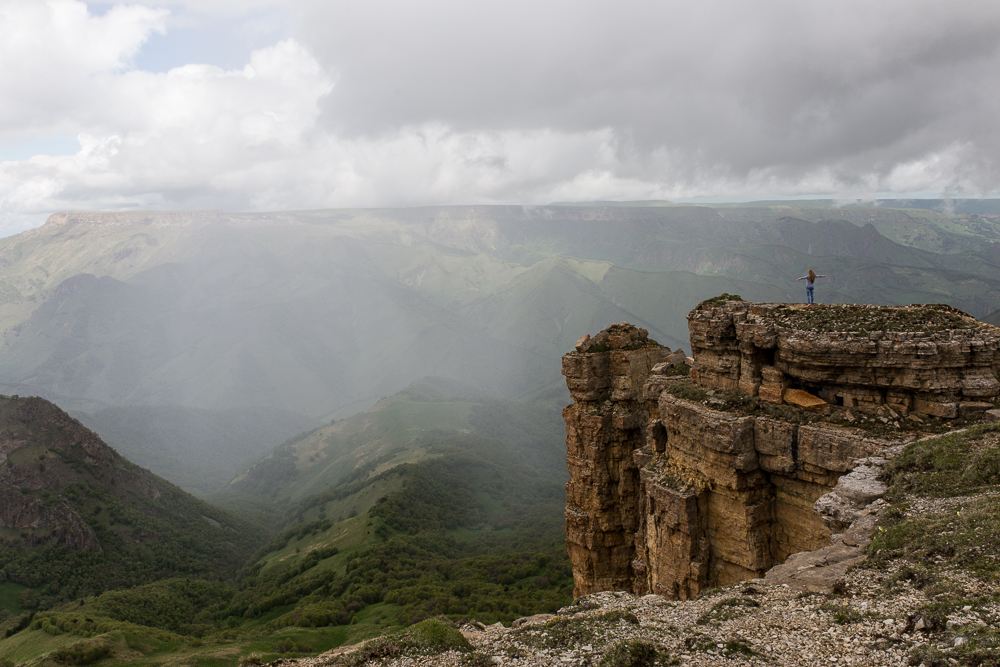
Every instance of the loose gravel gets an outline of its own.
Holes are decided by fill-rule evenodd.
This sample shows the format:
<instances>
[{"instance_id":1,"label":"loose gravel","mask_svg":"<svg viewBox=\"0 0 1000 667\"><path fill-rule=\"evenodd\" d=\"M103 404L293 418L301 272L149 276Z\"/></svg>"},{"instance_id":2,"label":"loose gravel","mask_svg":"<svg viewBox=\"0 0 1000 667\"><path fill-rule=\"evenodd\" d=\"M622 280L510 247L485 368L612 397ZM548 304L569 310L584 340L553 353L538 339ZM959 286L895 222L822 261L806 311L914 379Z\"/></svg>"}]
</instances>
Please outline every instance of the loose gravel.
<instances>
[{"instance_id":1,"label":"loose gravel","mask_svg":"<svg viewBox=\"0 0 1000 667\"><path fill-rule=\"evenodd\" d=\"M587 595L554 616L546 615L521 619L518 627L467 625L460 629L475 649L475 654L450 652L438 655L400 657L367 663L384 667L499 665L510 667L551 666L597 666L610 646L620 640L638 639L655 643L665 655L657 663L692 666L777 665L788 667L826 665L907 666L910 651L930 643L945 652L953 648L964 627L975 628L987 623L991 612L971 608L947 619L948 633L929 634L914 627L914 614L930 600L907 582L890 588L884 584L893 571L858 569L846 576L843 595L800 594L785 586L769 586L758 580L718 589L694 601L670 601L656 595L637 597L624 592L606 592ZM339 664L333 652L313 658L277 661L274 665L309 667ZM343 656L350 650L342 648L335 652Z\"/></svg>"}]
</instances>

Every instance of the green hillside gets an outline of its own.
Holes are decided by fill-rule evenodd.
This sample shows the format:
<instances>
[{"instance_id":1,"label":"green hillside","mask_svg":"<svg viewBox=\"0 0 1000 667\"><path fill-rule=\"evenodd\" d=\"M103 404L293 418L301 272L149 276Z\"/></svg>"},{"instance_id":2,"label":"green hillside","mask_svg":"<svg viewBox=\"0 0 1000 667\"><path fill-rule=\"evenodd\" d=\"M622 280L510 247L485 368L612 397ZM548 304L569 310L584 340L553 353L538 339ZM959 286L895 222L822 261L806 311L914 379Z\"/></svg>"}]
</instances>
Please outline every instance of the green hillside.
<instances>
[{"instance_id":1,"label":"green hillside","mask_svg":"<svg viewBox=\"0 0 1000 667\"><path fill-rule=\"evenodd\" d=\"M61 607L58 599L23 599L41 608L32 615L10 616L0 627L9 635L0 642L0 656L21 661L60 651L64 657L111 654L111 663L168 664L187 659L232 666L251 650L275 657L316 652L431 617L477 618L485 622L509 621L526 614L554 611L571 601L572 578L563 543L562 517L566 476L563 424L557 406L479 397L474 389L442 378L427 378L360 414L287 441L214 498L235 508L268 511L272 525L287 526L268 543L256 536L257 552L238 573L163 572L155 582L81 598ZM170 537L177 553L187 553L199 543ZM214 507L207 516L223 521L226 513Z\"/></svg>"},{"instance_id":2,"label":"green hillside","mask_svg":"<svg viewBox=\"0 0 1000 667\"><path fill-rule=\"evenodd\" d=\"M394 623L412 622L439 612L459 616L477 611L479 616L504 620L566 602L571 583L562 534L565 472L564 429L558 408L472 396L468 389L432 377L382 401L368 411L282 444L268 457L234 480L226 493L214 497L221 503L238 506L247 496L274 502L290 523L288 529L261 550L260 559L242 575L230 612L246 618L268 617L275 608L283 611L270 622L272 627L301 623L304 616L322 614L337 626L364 611ZM520 574L509 582L501 572L511 566ZM469 580L459 591L453 583L461 577ZM442 578L441 568L455 572ZM322 595L306 595L320 587Z\"/></svg>"},{"instance_id":3,"label":"green hillside","mask_svg":"<svg viewBox=\"0 0 1000 667\"><path fill-rule=\"evenodd\" d=\"M51 403L39 398L0 397L0 430L4 434L3 461L0 471L0 501L4 510L0 522L0 563L7 610L49 608L60 602L97 594L105 590L133 586L172 576L227 577L233 574L267 534L256 526L201 501L120 456L93 433Z\"/></svg>"}]
</instances>

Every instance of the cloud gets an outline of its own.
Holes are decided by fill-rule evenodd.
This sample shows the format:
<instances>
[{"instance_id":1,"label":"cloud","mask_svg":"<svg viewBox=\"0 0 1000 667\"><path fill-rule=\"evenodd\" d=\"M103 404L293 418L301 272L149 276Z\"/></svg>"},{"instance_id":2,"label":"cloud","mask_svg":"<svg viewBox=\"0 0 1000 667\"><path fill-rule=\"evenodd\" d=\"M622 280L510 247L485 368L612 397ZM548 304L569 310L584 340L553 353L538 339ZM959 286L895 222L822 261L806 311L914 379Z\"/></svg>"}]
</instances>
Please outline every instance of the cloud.
<instances>
[{"instance_id":1,"label":"cloud","mask_svg":"<svg viewBox=\"0 0 1000 667\"><path fill-rule=\"evenodd\" d=\"M643 159L665 149L700 170L721 168L738 179L763 169L792 176L806 169L840 166L847 174L889 174L897 163L917 160L958 143L987 143L986 152L1000 144L992 121L999 109L1000 5L972 2L943 5L934 1L805 3L791 1L686 3L668 2L552 0L542 3L513 0L484 0L472 4L454 0L370 0L362 11L344 2L304 2L302 38L325 66L338 73L337 91L324 102L324 122L339 131L373 135L390 128L435 121L463 131L543 128L576 133L612 128L622 149Z\"/></svg>"},{"instance_id":2,"label":"cloud","mask_svg":"<svg viewBox=\"0 0 1000 667\"><path fill-rule=\"evenodd\" d=\"M34 133L55 134L78 127L79 122L93 121L101 115L89 104L94 77L107 77L121 72L153 31L163 31L165 11L141 6L116 6L101 17L89 16L85 4L69 0L33 1L21 2L8 0L0 4L0 68L0 140L7 141L22 139Z\"/></svg>"},{"instance_id":3,"label":"cloud","mask_svg":"<svg viewBox=\"0 0 1000 667\"><path fill-rule=\"evenodd\" d=\"M569 0L509 1L306 0L196 3L183 1L112 6L98 16L77 0L0 0L0 60L18 66L0 68L0 143L35 137L77 135L82 148L75 154L0 163L0 226L19 229L60 208L189 208L260 209L470 203L545 203L553 200L739 198L810 195L844 197L935 192L951 196L981 196L1000 191L1000 134L995 121L1000 114L1000 4L901 0L806 3L790 0L683 2ZM233 24L277 12L286 14L291 36L254 51L245 67L225 69L195 62L157 74L133 66L152 36L168 40L174 25L224 17Z\"/></svg>"},{"instance_id":4,"label":"cloud","mask_svg":"<svg viewBox=\"0 0 1000 667\"><path fill-rule=\"evenodd\" d=\"M90 15L82 3L55 0L2 6L0 41L10 62L31 59L30 72L8 67L0 85L0 131L17 138L33 132L45 136L76 129L81 147L75 155L36 156L24 161L0 163L0 222L15 230L31 219L62 208L211 207L248 208L258 183L238 178L280 163L294 171L296 162L309 154L308 139L319 113L318 100L330 92L332 84L315 60L293 38L253 52L245 68L228 71L208 65L190 64L159 74L129 68L129 60L151 33L162 29L166 12L144 7L114 7L101 16ZM30 34L36 38L19 45L9 38ZM36 37L46 34L57 42L50 48Z\"/></svg>"}]
</instances>

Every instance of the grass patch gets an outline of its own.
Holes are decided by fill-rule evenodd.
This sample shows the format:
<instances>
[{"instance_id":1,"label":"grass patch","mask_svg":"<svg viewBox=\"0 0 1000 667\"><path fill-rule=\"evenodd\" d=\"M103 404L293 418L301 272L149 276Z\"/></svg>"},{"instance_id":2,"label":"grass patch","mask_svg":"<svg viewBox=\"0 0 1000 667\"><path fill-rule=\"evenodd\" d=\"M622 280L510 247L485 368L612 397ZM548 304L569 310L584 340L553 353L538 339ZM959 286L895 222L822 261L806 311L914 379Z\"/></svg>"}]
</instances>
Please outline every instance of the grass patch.
<instances>
[{"instance_id":1,"label":"grass patch","mask_svg":"<svg viewBox=\"0 0 1000 667\"><path fill-rule=\"evenodd\" d=\"M515 631L517 636L526 644L541 648L579 647L584 644L600 642L601 638L623 623L638 627L640 622L632 612L613 610L594 615L579 615L571 617L558 616L550 620L542 626L523 626Z\"/></svg>"},{"instance_id":2,"label":"grass patch","mask_svg":"<svg viewBox=\"0 0 1000 667\"><path fill-rule=\"evenodd\" d=\"M905 567L896 575L923 588L934 577L933 573L921 574L921 568L958 567L984 578L994 578L1000 575L1000 497L987 496L973 499L953 512L894 519L883 517L868 549L870 566L882 567L899 558L911 563L908 571Z\"/></svg>"},{"instance_id":3,"label":"grass patch","mask_svg":"<svg viewBox=\"0 0 1000 667\"><path fill-rule=\"evenodd\" d=\"M684 643L686 649L692 652L699 652L711 655L720 655L727 658L737 656L750 657L758 655L750 646L741 640L731 639L723 642L702 633L696 632L692 636L685 638Z\"/></svg>"},{"instance_id":4,"label":"grass patch","mask_svg":"<svg viewBox=\"0 0 1000 667\"><path fill-rule=\"evenodd\" d=\"M962 631L958 645L944 650L932 644L923 644L912 650L909 657L909 663L915 665L923 664L927 667L951 667L955 665L982 667L989 667L1000 663L1000 630L994 625Z\"/></svg>"},{"instance_id":5,"label":"grass patch","mask_svg":"<svg viewBox=\"0 0 1000 667\"><path fill-rule=\"evenodd\" d=\"M80 637L67 634L59 635L52 635L39 630L27 630L0 641L0 654L19 664L33 659L62 647L80 642Z\"/></svg>"},{"instance_id":6,"label":"grass patch","mask_svg":"<svg viewBox=\"0 0 1000 667\"><path fill-rule=\"evenodd\" d=\"M18 597L27 587L23 585L14 583L8 581L0 584L0 610L5 610L13 614L19 614L22 610L18 603Z\"/></svg>"},{"instance_id":7,"label":"grass patch","mask_svg":"<svg viewBox=\"0 0 1000 667\"><path fill-rule=\"evenodd\" d=\"M890 488L886 497L896 503L882 513L874 539L867 549L871 566L884 567L897 558L908 562L895 576L896 581L910 581L919 586L926 586L934 577L933 570L944 566L960 568L985 578L996 577L1000 572L1000 496L982 495L970 499L948 512L907 516L908 506L900 502L910 495L937 497L965 496L1000 486L1000 425L982 425L963 432L911 444L887 466L885 476Z\"/></svg>"},{"instance_id":8,"label":"grass patch","mask_svg":"<svg viewBox=\"0 0 1000 667\"><path fill-rule=\"evenodd\" d=\"M1000 665L1000 615L995 611L1000 598L994 585L1000 575L1000 495L994 494L1000 485L1000 426L983 425L958 433L911 444L888 465L885 475L890 487L887 497L895 503L882 512L873 541L868 547L866 567L880 568L892 572L883 585L891 592L910 587L921 590L931 602L909 616L906 631L929 638L911 651L908 662L933 667L952 665ZM926 498L957 498L939 503L939 512L910 514L914 496ZM977 579L995 591L984 596Z\"/></svg>"},{"instance_id":9,"label":"grass patch","mask_svg":"<svg viewBox=\"0 0 1000 667\"><path fill-rule=\"evenodd\" d=\"M1000 485L1000 424L977 425L962 433L947 435L911 445L887 467L885 475L891 487L890 499L898 499L907 494L940 497L968 495L986 488Z\"/></svg>"},{"instance_id":10,"label":"grass patch","mask_svg":"<svg viewBox=\"0 0 1000 667\"><path fill-rule=\"evenodd\" d=\"M831 614L835 623L842 625L850 624L859 622L868 616L859 612L846 605L828 603L821 605L820 609L825 612Z\"/></svg>"}]
</instances>

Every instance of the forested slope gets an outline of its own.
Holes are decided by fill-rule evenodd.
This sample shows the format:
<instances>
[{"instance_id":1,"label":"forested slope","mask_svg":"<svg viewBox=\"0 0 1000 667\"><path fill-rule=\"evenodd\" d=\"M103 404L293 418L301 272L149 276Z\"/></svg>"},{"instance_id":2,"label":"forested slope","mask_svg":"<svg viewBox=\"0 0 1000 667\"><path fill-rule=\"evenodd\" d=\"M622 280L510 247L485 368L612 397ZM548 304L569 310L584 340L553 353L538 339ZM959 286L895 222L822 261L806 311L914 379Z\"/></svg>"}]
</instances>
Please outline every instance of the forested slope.
<instances>
[{"instance_id":1,"label":"forested slope","mask_svg":"<svg viewBox=\"0 0 1000 667\"><path fill-rule=\"evenodd\" d=\"M175 576L219 578L231 577L267 534L251 523L199 500L166 481L124 459L79 422L42 398L0 397L0 536L0 554L9 608L47 608L59 602Z\"/></svg>"}]
</instances>

